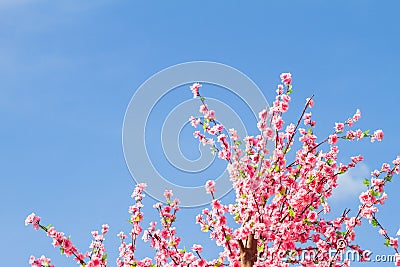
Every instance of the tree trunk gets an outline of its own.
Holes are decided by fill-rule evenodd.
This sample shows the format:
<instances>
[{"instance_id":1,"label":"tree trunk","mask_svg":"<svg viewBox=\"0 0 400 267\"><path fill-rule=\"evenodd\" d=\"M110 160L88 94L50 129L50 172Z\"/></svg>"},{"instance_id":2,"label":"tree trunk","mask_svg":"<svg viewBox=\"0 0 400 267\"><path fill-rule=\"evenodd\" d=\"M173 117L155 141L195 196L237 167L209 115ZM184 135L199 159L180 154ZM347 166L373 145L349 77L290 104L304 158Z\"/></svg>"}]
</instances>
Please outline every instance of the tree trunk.
<instances>
[{"instance_id":1,"label":"tree trunk","mask_svg":"<svg viewBox=\"0 0 400 267\"><path fill-rule=\"evenodd\" d=\"M257 259L257 241L258 240L254 239L254 234L251 234L248 238L245 245L242 240L238 240L239 245L240 249L240 255L241 267L253 267L253 266Z\"/></svg>"}]
</instances>

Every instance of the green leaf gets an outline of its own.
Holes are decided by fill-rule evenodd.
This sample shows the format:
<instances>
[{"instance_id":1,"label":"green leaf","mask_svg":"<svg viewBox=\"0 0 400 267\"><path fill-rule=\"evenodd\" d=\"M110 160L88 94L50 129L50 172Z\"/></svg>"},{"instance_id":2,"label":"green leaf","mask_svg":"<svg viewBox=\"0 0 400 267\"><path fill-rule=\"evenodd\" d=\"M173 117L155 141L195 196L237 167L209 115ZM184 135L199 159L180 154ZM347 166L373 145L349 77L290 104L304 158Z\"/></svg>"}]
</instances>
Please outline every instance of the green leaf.
<instances>
[{"instance_id":1,"label":"green leaf","mask_svg":"<svg viewBox=\"0 0 400 267\"><path fill-rule=\"evenodd\" d=\"M239 146L243 143L240 141L235 141L235 143L234 141L235 145Z\"/></svg>"},{"instance_id":2,"label":"green leaf","mask_svg":"<svg viewBox=\"0 0 400 267\"><path fill-rule=\"evenodd\" d=\"M211 154L214 155L215 155L216 151L217 152L215 148L214 147L210 147L211 151Z\"/></svg>"},{"instance_id":3,"label":"green leaf","mask_svg":"<svg viewBox=\"0 0 400 267\"><path fill-rule=\"evenodd\" d=\"M377 227L378 225L378 224L377 220L373 219L372 218L371 224L372 222L373 227Z\"/></svg>"},{"instance_id":4,"label":"green leaf","mask_svg":"<svg viewBox=\"0 0 400 267\"><path fill-rule=\"evenodd\" d=\"M368 188L370 185L370 180L366 178L365 180L364 178L363 184L367 186Z\"/></svg>"},{"instance_id":5,"label":"green leaf","mask_svg":"<svg viewBox=\"0 0 400 267\"><path fill-rule=\"evenodd\" d=\"M291 94L293 92L292 85L289 85L287 93L287 95Z\"/></svg>"},{"instance_id":6,"label":"green leaf","mask_svg":"<svg viewBox=\"0 0 400 267\"><path fill-rule=\"evenodd\" d=\"M390 240L386 238L385 241L384 245L388 247L390 246Z\"/></svg>"},{"instance_id":7,"label":"green leaf","mask_svg":"<svg viewBox=\"0 0 400 267\"><path fill-rule=\"evenodd\" d=\"M295 212L293 210L291 206L288 206L289 214L292 218L293 217L295 216Z\"/></svg>"},{"instance_id":8,"label":"green leaf","mask_svg":"<svg viewBox=\"0 0 400 267\"><path fill-rule=\"evenodd\" d=\"M108 255L105 253L104 255L103 253L102 260L105 261L106 260Z\"/></svg>"},{"instance_id":9,"label":"green leaf","mask_svg":"<svg viewBox=\"0 0 400 267\"><path fill-rule=\"evenodd\" d=\"M392 180L393 175L392 177L392 175L388 175L384 177L384 180L388 182L391 182Z\"/></svg>"},{"instance_id":10,"label":"green leaf","mask_svg":"<svg viewBox=\"0 0 400 267\"><path fill-rule=\"evenodd\" d=\"M362 137L367 136L369 134L370 130L366 130L362 133Z\"/></svg>"},{"instance_id":11,"label":"green leaf","mask_svg":"<svg viewBox=\"0 0 400 267\"><path fill-rule=\"evenodd\" d=\"M287 147L289 148L285 148L283 151L284 155L285 154L291 150L291 147Z\"/></svg>"},{"instance_id":12,"label":"green leaf","mask_svg":"<svg viewBox=\"0 0 400 267\"><path fill-rule=\"evenodd\" d=\"M64 254L64 248L62 247L60 247L60 250L61 254Z\"/></svg>"},{"instance_id":13,"label":"green leaf","mask_svg":"<svg viewBox=\"0 0 400 267\"><path fill-rule=\"evenodd\" d=\"M228 235L224 238L228 241L230 241L232 237L231 235Z\"/></svg>"},{"instance_id":14,"label":"green leaf","mask_svg":"<svg viewBox=\"0 0 400 267\"><path fill-rule=\"evenodd\" d=\"M376 197L380 196L380 193L376 191L371 189L370 191L371 195Z\"/></svg>"},{"instance_id":15,"label":"green leaf","mask_svg":"<svg viewBox=\"0 0 400 267\"><path fill-rule=\"evenodd\" d=\"M325 200L323 196L320 197L320 202L321 204L325 204Z\"/></svg>"},{"instance_id":16,"label":"green leaf","mask_svg":"<svg viewBox=\"0 0 400 267\"><path fill-rule=\"evenodd\" d=\"M308 128L307 132L312 135L313 134L312 129L313 128Z\"/></svg>"}]
</instances>

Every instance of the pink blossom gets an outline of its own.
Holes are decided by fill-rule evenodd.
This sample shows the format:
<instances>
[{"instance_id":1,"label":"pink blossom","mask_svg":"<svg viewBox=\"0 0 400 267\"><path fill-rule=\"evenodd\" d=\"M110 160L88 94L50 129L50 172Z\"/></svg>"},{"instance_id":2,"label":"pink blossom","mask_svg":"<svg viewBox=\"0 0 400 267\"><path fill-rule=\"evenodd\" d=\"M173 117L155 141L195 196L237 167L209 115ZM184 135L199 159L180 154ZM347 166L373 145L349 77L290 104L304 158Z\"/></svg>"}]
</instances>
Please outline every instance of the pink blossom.
<instances>
[{"instance_id":1,"label":"pink blossom","mask_svg":"<svg viewBox=\"0 0 400 267\"><path fill-rule=\"evenodd\" d=\"M351 160L355 163L356 163L360 162L364 160L362 155L358 155L358 156L351 157Z\"/></svg>"},{"instance_id":2,"label":"pink blossom","mask_svg":"<svg viewBox=\"0 0 400 267\"><path fill-rule=\"evenodd\" d=\"M382 141L384 136L384 134L382 130L377 130L374 132L374 136L378 141Z\"/></svg>"},{"instance_id":3,"label":"pink blossom","mask_svg":"<svg viewBox=\"0 0 400 267\"><path fill-rule=\"evenodd\" d=\"M206 192L209 193L215 193L215 181L213 180L208 180L206 183Z\"/></svg>"},{"instance_id":4,"label":"pink blossom","mask_svg":"<svg viewBox=\"0 0 400 267\"><path fill-rule=\"evenodd\" d=\"M165 190L164 193L164 197L165 195L166 199L170 199L173 195L172 190Z\"/></svg>"},{"instance_id":5,"label":"pink blossom","mask_svg":"<svg viewBox=\"0 0 400 267\"><path fill-rule=\"evenodd\" d=\"M282 97L282 101L286 103L290 102L291 99L289 95L285 94L283 94Z\"/></svg>"},{"instance_id":6,"label":"pink blossom","mask_svg":"<svg viewBox=\"0 0 400 267\"><path fill-rule=\"evenodd\" d=\"M200 119L196 119L195 117L191 116L189 119L190 122L193 127L197 127L197 124L198 126L201 122Z\"/></svg>"},{"instance_id":7,"label":"pink blossom","mask_svg":"<svg viewBox=\"0 0 400 267\"><path fill-rule=\"evenodd\" d=\"M192 246L192 250L196 252L200 252L198 253L202 252L203 248L201 245L195 244Z\"/></svg>"},{"instance_id":8,"label":"pink blossom","mask_svg":"<svg viewBox=\"0 0 400 267\"><path fill-rule=\"evenodd\" d=\"M214 110L210 110L206 112L204 117L207 119L211 120L215 120L215 112Z\"/></svg>"},{"instance_id":9,"label":"pink blossom","mask_svg":"<svg viewBox=\"0 0 400 267\"><path fill-rule=\"evenodd\" d=\"M395 160L394 159L392 163L395 165L400 165L400 156L399 154Z\"/></svg>"},{"instance_id":10,"label":"pink blossom","mask_svg":"<svg viewBox=\"0 0 400 267\"><path fill-rule=\"evenodd\" d=\"M30 215L29 214L25 220L25 226L26 226L31 223L32 223L35 216L34 212L33 214L32 212Z\"/></svg>"},{"instance_id":11,"label":"pink blossom","mask_svg":"<svg viewBox=\"0 0 400 267\"><path fill-rule=\"evenodd\" d=\"M283 83L287 86L289 86L291 84L292 80L291 73L282 73L280 76L282 83Z\"/></svg>"},{"instance_id":12,"label":"pink blossom","mask_svg":"<svg viewBox=\"0 0 400 267\"><path fill-rule=\"evenodd\" d=\"M228 162L231 158L231 152L228 150L225 149L218 152L218 157L222 159L228 160Z\"/></svg>"},{"instance_id":13,"label":"pink blossom","mask_svg":"<svg viewBox=\"0 0 400 267\"><path fill-rule=\"evenodd\" d=\"M120 232L117 236L122 239L125 239L126 237L126 235L122 232Z\"/></svg>"},{"instance_id":14,"label":"pink blossom","mask_svg":"<svg viewBox=\"0 0 400 267\"><path fill-rule=\"evenodd\" d=\"M344 129L344 124L342 123L336 123L335 126L335 131L338 133L342 132Z\"/></svg>"},{"instance_id":15,"label":"pink blossom","mask_svg":"<svg viewBox=\"0 0 400 267\"><path fill-rule=\"evenodd\" d=\"M314 100L311 98L307 98L306 101L307 104L308 102L308 105L311 109L314 105Z\"/></svg>"},{"instance_id":16,"label":"pink blossom","mask_svg":"<svg viewBox=\"0 0 400 267\"><path fill-rule=\"evenodd\" d=\"M194 84L190 86L190 88L193 94L193 98L197 98L195 97L199 96L199 90L202 86L202 85L198 83L194 83Z\"/></svg>"},{"instance_id":17,"label":"pink blossom","mask_svg":"<svg viewBox=\"0 0 400 267\"><path fill-rule=\"evenodd\" d=\"M27 225L31 223L32 223L34 229L37 230L39 229L40 217L36 216L34 213L30 213L32 214L28 215L25 221L25 225Z\"/></svg>"},{"instance_id":18,"label":"pink blossom","mask_svg":"<svg viewBox=\"0 0 400 267\"><path fill-rule=\"evenodd\" d=\"M205 114L208 110L208 108L206 104L202 104L199 109L199 112L203 114Z\"/></svg>"},{"instance_id":19,"label":"pink blossom","mask_svg":"<svg viewBox=\"0 0 400 267\"><path fill-rule=\"evenodd\" d=\"M101 267L101 263L102 263L101 259L100 259L97 257L93 257L89 262L87 266L90 267Z\"/></svg>"},{"instance_id":20,"label":"pink blossom","mask_svg":"<svg viewBox=\"0 0 400 267\"><path fill-rule=\"evenodd\" d=\"M347 123L351 128L353 126L354 122L353 118L350 118L346 121L346 125Z\"/></svg>"},{"instance_id":21,"label":"pink blossom","mask_svg":"<svg viewBox=\"0 0 400 267\"><path fill-rule=\"evenodd\" d=\"M359 109L357 109L355 114L353 116L353 118L352 118L354 122L358 121L361 117L361 113Z\"/></svg>"},{"instance_id":22,"label":"pink blossom","mask_svg":"<svg viewBox=\"0 0 400 267\"><path fill-rule=\"evenodd\" d=\"M273 121L274 125L277 130L281 130L283 126L284 122L281 117L277 117L279 118L274 118Z\"/></svg>"},{"instance_id":23,"label":"pink blossom","mask_svg":"<svg viewBox=\"0 0 400 267\"><path fill-rule=\"evenodd\" d=\"M283 92L284 90L282 85L280 85L282 84L278 85L276 92L278 95L283 94Z\"/></svg>"},{"instance_id":24,"label":"pink blossom","mask_svg":"<svg viewBox=\"0 0 400 267\"><path fill-rule=\"evenodd\" d=\"M329 141L328 139L329 144L336 144L338 142L338 138L336 134L331 135L329 137Z\"/></svg>"},{"instance_id":25,"label":"pink blossom","mask_svg":"<svg viewBox=\"0 0 400 267\"><path fill-rule=\"evenodd\" d=\"M390 165L386 163L383 163L381 169L382 174L384 172L389 172L390 170Z\"/></svg>"},{"instance_id":26,"label":"pink blossom","mask_svg":"<svg viewBox=\"0 0 400 267\"><path fill-rule=\"evenodd\" d=\"M215 125L208 130L209 133L213 135L217 134L222 132L224 128L223 125L219 124L217 124Z\"/></svg>"},{"instance_id":27,"label":"pink blossom","mask_svg":"<svg viewBox=\"0 0 400 267\"><path fill-rule=\"evenodd\" d=\"M391 237L389 241L390 245L394 248L397 249L398 247L398 238L393 238Z\"/></svg>"},{"instance_id":28,"label":"pink blossom","mask_svg":"<svg viewBox=\"0 0 400 267\"><path fill-rule=\"evenodd\" d=\"M46 256L42 256L36 260L34 256L30 256L29 263L32 267L40 267L45 266L50 267L54 267L53 263L52 265L50 259L45 257Z\"/></svg>"},{"instance_id":29,"label":"pink blossom","mask_svg":"<svg viewBox=\"0 0 400 267\"><path fill-rule=\"evenodd\" d=\"M109 229L109 225L107 224L103 224L102 227L102 234L106 234L107 233Z\"/></svg>"},{"instance_id":30,"label":"pink blossom","mask_svg":"<svg viewBox=\"0 0 400 267\"><path fill-rule=\"evenodd\" d=\"M309 221L311 222L315 222L317 220L318 216L316 212L315 211L311 211L308 216Z\"/></svg>"},{"instance_id":31,"label":"pink blossom","mask_svg":"<svg viewBox=\"0 0 400 267\"><path fill-rule=\"evenodd\" d=\"M73 248L73 244L72 244L71 240L70 240L66 238L64 238L62 245L65 251L69 251Z\"/></svg>"},{"instance_id":32,"label":"pink blossom","mask_svg":"<svg viewBox=\"0 0 400 267\"><path fill-rule=\"evenodd\" d=\"M360 194L359 199L360 197L360 202L367 205L368 206L372 206L375 202L375 197L371 195L369 191L365 192L364 192Z\"/></svg>"}]
</instances>

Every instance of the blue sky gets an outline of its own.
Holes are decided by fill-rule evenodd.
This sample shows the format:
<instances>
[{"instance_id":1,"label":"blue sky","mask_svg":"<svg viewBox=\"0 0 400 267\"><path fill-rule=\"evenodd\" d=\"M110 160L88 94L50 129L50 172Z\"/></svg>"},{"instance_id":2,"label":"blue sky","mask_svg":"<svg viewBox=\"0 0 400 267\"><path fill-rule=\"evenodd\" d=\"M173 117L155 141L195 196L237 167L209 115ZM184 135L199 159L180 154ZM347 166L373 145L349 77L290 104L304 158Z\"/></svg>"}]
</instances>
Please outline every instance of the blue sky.
<instances>
[{"instance_id":1,"label":"blue sky","mask_svg":"<svg viewBox=\"0 0 400 267\"><path fill-rule=\"evenodd\" d=\"M106 241L111 265L115 266L118 242L116 235L120 230L129 231L127 207L131 204L130 194L134 187L134 182L125 164L121 141L122 125L126 108L136 89L153 74L169 66L189 61L202 60L224 63L244 72L262 89L267 100L272 101L279 74L288 71L293 74L295 90L291 112L287 116L287 121L296 120L305 98L315 93L316 106L313 111L319 127L317 134L322 137L329 132L336 121L344 120L359 108L364 116L358 125L362 128L381 129L385 131L385 142L371 144L367 142L342 145L342 160L361 152L365 157L365 164L348 176L346 186L349 190L338 193L334 205L340 214L345 206L357 210L356 192L358 183L385 160L389 162L400 153L399 131L399 93L397 77L400 70L400 31L398 24L399 1L336 1L332 3L325 1L254 1L250 3L226 1L203 1L199 4L189 1L95 1L60 1L2 0L0 4L0 160L0 208L1 220L0 249L4 266L27 266L30 254L37 256L44 254L52 258L57 267L71 266L71 261L52 248L51 241L47 236L24 226L24 218L33 211L41 216L44 223L49 223L68 234L81 250L86 250L91 240L90 231L100 228L103 223L110 224L110 232ZM194 243L209 244L208 239L192 221L200 209L185 209L180 212L177 226L188 248ZM382 222L394 234L400 225L398 192L400 188L399 177L388 188L389 199L381 214ZM360 230L359 243L376 254L391 254L392 250L384 248L382 238L366 223ZM155 200L147 198L145 213L148 220L158 219L151 207ZM139 256L151 255L146 244L140 247ZM216 253L211 248L205 255L210 258ZM188 92L182 95L183 99L192 97ZM220 94L221 101L230 97Z\"/></svg>"}]
</instances>

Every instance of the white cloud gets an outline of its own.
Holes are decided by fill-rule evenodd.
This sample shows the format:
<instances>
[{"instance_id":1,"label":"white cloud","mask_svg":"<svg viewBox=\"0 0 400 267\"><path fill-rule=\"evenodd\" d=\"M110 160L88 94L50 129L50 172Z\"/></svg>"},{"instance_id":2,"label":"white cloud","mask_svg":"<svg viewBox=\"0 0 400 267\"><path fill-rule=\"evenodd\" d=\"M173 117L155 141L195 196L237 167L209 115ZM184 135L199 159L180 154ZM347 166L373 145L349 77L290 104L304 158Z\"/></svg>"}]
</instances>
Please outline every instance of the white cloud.
<instances>
[{"instance_id":1,"label":"white cloud","mask_svg":"<svg viewBox=\"0 0 400 267\"><path fill-rule=\"evenodd\" d=\"M361 192L366 190L366 186L362 183L365 178L370 178L370 171L367 165L363 163L359 163L355 168L350 170L344 174L338 176L338 182L339 186L333 190L333 194L331 199L335 201L345 201L358 199L358 197Z\"/></svg>"}]
</instances>

